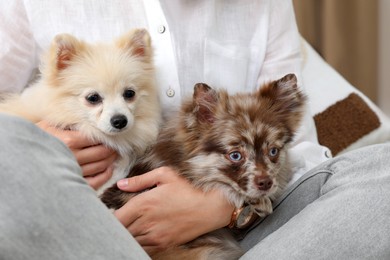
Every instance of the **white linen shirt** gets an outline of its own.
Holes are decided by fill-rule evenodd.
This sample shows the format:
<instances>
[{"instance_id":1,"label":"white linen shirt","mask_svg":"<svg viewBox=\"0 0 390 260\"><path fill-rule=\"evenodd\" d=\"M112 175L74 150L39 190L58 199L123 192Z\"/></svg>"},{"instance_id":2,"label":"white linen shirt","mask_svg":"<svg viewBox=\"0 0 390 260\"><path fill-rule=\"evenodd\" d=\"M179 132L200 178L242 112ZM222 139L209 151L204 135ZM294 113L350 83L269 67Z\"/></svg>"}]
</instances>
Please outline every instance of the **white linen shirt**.
<instances>
[{"instance_id":1,"label":"white linen shirt","mask_svg":"<svg viewBox=\"0 0 390 260\"><path fill-rule=\"evenodd\" d=\"M291 0L193 0L146 0L142 1L128 0L93 0L63 0L59 1L47 0L14 0L0 2L0 92L21 92L37 70L42 53L48 48L53 37L59 33L69 33L88 42L101 41L110 41L133 28L138 27L147 28L151 35L155 54L156 73L164 115L167 116L177 109L183 96L192 95L194 83L203 82L215 88L226 88L232 93L239 91L253 91L265 82L279 78L289 73L295 73L301 83L300 36L297 29ZM294 181L309 169L328 159L330 150L318 144L314 122L308 110L290 153L294 167Z\"/></svg>"}]
</instances>

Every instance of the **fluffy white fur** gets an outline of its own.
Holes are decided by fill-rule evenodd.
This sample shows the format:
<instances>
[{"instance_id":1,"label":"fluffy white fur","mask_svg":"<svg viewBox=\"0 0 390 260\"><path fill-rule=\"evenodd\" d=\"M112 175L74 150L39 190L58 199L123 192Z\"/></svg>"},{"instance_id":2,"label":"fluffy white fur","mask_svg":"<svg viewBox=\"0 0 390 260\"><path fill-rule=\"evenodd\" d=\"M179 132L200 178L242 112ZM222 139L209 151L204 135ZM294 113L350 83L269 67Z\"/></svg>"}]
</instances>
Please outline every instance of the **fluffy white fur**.
<instances>
[{"instance_id":1,"label":"fluffy white fur","mask_svg":"<svg viewBox=\"0 0 390 260\"><path fill-rule=\"evenodd\" d=\"M60 34L55 37L50 48L44 57L41 69L41 77L38 82L27 88L22 94L6 97L0 106L0 111L23 117L35 123L44 120L57 128L79 130L89 138L96 140L116 150L120 156L116 164L113 176L109 182L99 189L98 193L110 186L118 179L126 176L133 162L155 139L158 133L160 117L160 108L157 89L155 83L150 35L143 29L135 29L123 35L111 43L102 43L90 44L79 40L68 34ZM112 120L119 115L119 125L115 127Z\"/></svg>"}]
</instances>

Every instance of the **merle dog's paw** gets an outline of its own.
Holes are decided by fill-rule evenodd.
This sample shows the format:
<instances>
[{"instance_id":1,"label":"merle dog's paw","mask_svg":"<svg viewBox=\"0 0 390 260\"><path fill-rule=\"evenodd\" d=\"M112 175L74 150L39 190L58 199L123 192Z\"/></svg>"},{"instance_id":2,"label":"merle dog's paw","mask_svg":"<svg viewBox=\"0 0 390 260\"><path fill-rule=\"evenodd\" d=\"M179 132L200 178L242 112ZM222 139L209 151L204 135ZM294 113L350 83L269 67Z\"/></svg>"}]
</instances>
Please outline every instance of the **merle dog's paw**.
<instances>
[{"instance_id":1,"label":"merle dog's paw","mask_svg":"<svg viewBox=\"0 0 390 260\"><path fill-rule=\"evenodd\" d=\"M273 211L272 203L270 199L267 197L262 197L256 204L252 204L254 210L260 217L264 217L272 213Z\"/></svg>"}]
</instances>

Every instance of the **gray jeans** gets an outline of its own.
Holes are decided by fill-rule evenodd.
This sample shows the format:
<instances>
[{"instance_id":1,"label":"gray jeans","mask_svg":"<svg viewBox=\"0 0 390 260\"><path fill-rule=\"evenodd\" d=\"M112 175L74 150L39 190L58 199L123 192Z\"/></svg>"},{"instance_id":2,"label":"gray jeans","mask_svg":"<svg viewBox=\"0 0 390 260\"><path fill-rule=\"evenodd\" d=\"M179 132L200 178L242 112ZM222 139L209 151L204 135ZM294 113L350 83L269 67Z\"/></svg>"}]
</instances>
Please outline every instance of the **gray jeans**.
<instances>
[{"instance_id":1,"label":"gray jeans","mask_svg":"<svg viewBox=\"0 0 390 260\"><path fill-rule=\"evenodd\" d=\"M80 169L71 152L58 140L48 135L30 123L16 118L0 115L0 252L0 259L148 259L147 255L125 229L97 198L94 191L89 187L81 176ZM242 236L241 245L247 252L242 259L390 259L390 145L384 144L361 149L328 161L309 172L293 185L275 205L274 213L260 221L257 225Z\"/></svg>"},{"instance_id":2,"label":"gray jeans","mask_svg":"<svg viewBox=\"0 0 390 260\"><path fill-rule=\"evenodd\" d=\"M76 260L141 259L148 259L148 256L107 208L100 202L95 193L87 184L82 177L81 170L69 149L61 142L55 138L48 135L31 123L15 118L0 115L0 253L0 258L5 260L12 259L18 260L27 259L39 260L72 259Z\"/></svg>"},{"instance_id":3,"label":"gray jeans","mask_svg":"<svg viewBox=\"0 0 390 260\"><path fill-rule=\"evenodd\" d=\"M308 259L344 260L349 259L390 259L390 143L370 146L339 156L324 163L307 173L291 187L287 191L274 205L274 213L261 221L256 227L249 231L241 242L241 246L248 251L242 259L297 259L301 260Z\"/></svg>"}]
</instances>

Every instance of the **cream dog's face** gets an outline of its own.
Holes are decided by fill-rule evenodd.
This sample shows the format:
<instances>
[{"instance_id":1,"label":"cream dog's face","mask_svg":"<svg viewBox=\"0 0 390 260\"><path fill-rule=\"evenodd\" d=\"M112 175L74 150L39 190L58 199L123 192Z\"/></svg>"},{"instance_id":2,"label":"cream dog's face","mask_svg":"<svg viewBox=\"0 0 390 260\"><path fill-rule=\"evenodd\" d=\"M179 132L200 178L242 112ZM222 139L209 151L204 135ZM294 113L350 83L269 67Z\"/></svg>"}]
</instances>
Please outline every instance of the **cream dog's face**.
<instances>
[{"instance_id":1,"label":"cream dog's face","mask_svg":"<svg viewBox=\"0 0 390 260\"><path fill-rule=\"evenodd\" d=\"M81 101L84 105L90 122L94 124L99 129L106 134L113 135L131 128L134 122L134 112L137 95L136 87L132 85L129 86L125 85L117 88L117 91L105 91L105 89L89 88L85 90L80 97Z\"/></svg>"},{"instance_id":2,"label":"cream dog's face","mask_svg":"<svg viewBox=\"0 0 390 260\"><path fill-rule=\"evenodd\" d=\"M133 108L132 102L135 97L136 92L131 87L123 89L123 93L116 93L116 95L104 95L104 93L100 93L95 90L88 90L86 94L84 95L87 107L90 107L94 112L92 116L96 115L96 119L98 117L97 126L102 132L104 132L108 134L115 133L126 130L132 126L134 119L132 112Z\"/></svg>"},{"instance_id":3,"label":"cream dog's face","mask_svg":"<svg viewBox=\"0 0 390 260\"><path fill-rule=\"evenodd\" d=\"M58 35L53 44L51 53L52 61L43 75L46 76L52 86L53 114L54 120L67 125L62 127L72 128L72 126L98 130L107 135L116 135L126 132L131 129L135 121L144 112L136 105L149 95L150 91L154 91L152 87L153 72L151 60L151 48L149 35L144 30L138 30L120 38L112 44L99 44L91 45L80 41L69 35Z\"/></svg>"},{"instance_id":4,"label":"cream dog's face","mask_svg":"<svg viewBox=\"0 0 390 260\"><path fill-rule=\"evenodd\" d=\"M143 82L144 73L141 71L134 73L135 68L141 66L136 62L122 61L118 58L115 62L104 61L99 65L97 60L91 64L82 63L81 66L74 66L75 74L78 70L87 72L76 74L75 78L70 84L76 83L78 85L77 98L79 108L84 114L83 116L89 124L93 125L102 132L108 135L116 135L131 129L134 123L137 112L138 104L144 97L148 95L147 88L147 82ZM88 67L95 66L94 70Z\"/></svg>"}]
</instances>

